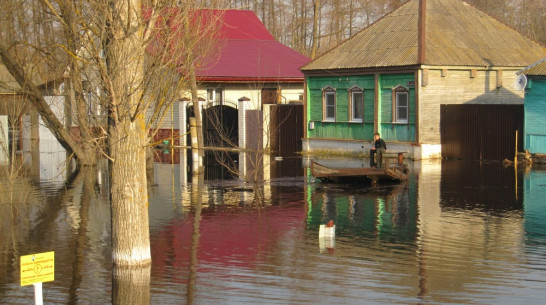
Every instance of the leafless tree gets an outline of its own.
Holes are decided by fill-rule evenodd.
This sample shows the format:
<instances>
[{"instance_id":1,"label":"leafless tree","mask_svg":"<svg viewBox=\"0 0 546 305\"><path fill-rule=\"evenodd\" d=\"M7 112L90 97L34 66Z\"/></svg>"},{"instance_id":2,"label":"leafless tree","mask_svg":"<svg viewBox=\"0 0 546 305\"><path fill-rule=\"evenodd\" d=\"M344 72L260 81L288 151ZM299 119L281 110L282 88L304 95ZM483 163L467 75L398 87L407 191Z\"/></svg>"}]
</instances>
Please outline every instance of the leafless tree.
<instances>
[{"instance_id":1,"label":"leafless tree","mask_svg":"<svg viewBox=\"0 0 546 305\"><path fill-rule=\"evenodd\" d=\"M9 0L0 18L2 24L8 25L7 30L0 33L0 60L20 86L18 94L25 95L40 114L46 125L68 151L73 151L81 165L93 165L96 161L95 149L99 149L92 127L100 129L100 133L107 139L107 149L100 152L110 160L113 261L115 265L124 266L147 265L151 262L148 223L148 202L145 165L145 151L149 141L148 130L159 120L167 108L196 82L191 78L199 61L206 57L207 29L214 28L214 15L206 22L201 22L202 15L196 13L201 6L195 1L148 0L143 2L135 0ZM71 89L76 107L82 142L73 137L47 103L39 84L55 87L61 81ZM104 122L93 120L91 104L86 97L91 85L94 101L104 114ZM152 120L146 121L145 114L151 108Z\"/></svg>"}]
</instances>

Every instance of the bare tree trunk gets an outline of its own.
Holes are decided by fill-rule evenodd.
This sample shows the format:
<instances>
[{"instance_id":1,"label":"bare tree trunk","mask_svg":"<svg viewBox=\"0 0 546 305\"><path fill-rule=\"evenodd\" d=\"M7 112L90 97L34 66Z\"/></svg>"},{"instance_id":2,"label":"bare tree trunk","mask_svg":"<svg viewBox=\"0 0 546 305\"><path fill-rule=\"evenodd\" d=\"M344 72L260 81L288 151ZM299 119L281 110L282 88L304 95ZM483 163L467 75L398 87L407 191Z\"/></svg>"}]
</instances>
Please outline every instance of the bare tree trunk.
<instances>
[{"instance_id":1,"label":"bare tree trunk","mask_svg":"<svg viewBox=\"0 0 546 305\"><path fill-rule=\"evenodd\" d=\"M76 115L81 139L79 145L83 152L90 160L91 164L96 164L97 158L97 148L93 141L93 137L90 131L88 106L84 97L84 90L82 80L82 73L78 66L78 62L72 61L69 82L71 83L70 87L73 88L77 111Z\"/></svg>"},{"instance_id":2,"label":"bare tree trunk","mask_svg":"<svg viewBox=\"0 0 546 305\"><path fill-rule=\"evenodd\" d=\"M114 126L110 126L109 131L110 136L109 141L110 156L114 160L110 163L111 179L111 202L112 224L112 258L115 265L123 266L134 265L147 265L151 263L149 236L148 203L148 198L146 176L146 154L147 134L144 128L144 118L140 117L135 121L125 120Z\"/></svg>"},{"instance_id":3,"label":"bare tree trunk","mask_svg":"<svg viewBox=\"0 0 546 305\"><path fill-rule=\"evenodd\" d=\"M94 165L96 162L96 153L95 146L92 142L92 136L90 132L88 108L85 98L85 90L89 90L89 88L84 88L82 77L81 61L73 57L69 57L70 62L69 77L68 81L70 85L69 87L73 89L77 113L77 121L79 128L81 140L80 144L84 154L89 157ZM60 2L59 8L65 22L62 24L65 37L66 37L67 47L70 52L77 54L80 47L78 36L80 34L75 20L76 16L75 12L72 9L70 2ZM87 81L88 85L91 82Z\"/></svg>"},{"instance_id":4,"label":"bare tree trunk","mask_svg":"<svg viewBox=\"0 0 546 305\"><path fill-rule=\"evenodd\" d=\"M145 266L151 264L149 233L148 204L148 195L146 177L146 149L148 142L144 113L133 114L141 98L145 50L143 40L144 34L139 22L141 11L140 1L135 0L117 2L115 6L110 8L112 18L121 20L112 20L109 30L112 35L105 48L108 61L108 71L111 81L109 111L108 146L109 146L111 182L112 254L113 263L117 266Z\"/></svg>"},{"instance_id":5,"label":"bare tree trunk","mask_svg":"<svg viewBox=\"0 0 546 305\"><path fill-rule=\"evenodd\" d=\"M313 59L317 56L318 42L319 37L318 30L319 19L320 5L320 0L314 0L313 3L314 12L313 23L313 37L312 44L311 59Z\"/></svg>"},{"instance_id":6,"label":"bare tree trunk","mask_svg":"<svg viewBox=\"0 0 546 305\"><path fill-rule=\"evenodd\" d=\"M189 72L190 83L192 102L194 110L194 115L196 120L197 128L197 133L199 152L199 156L202 157L203 155L204 139L202 127L203 125L202 120L202 116L201 107L198 96L197 82L196 78L195 69L191 68Z\"/></svg>"}]
</instances>

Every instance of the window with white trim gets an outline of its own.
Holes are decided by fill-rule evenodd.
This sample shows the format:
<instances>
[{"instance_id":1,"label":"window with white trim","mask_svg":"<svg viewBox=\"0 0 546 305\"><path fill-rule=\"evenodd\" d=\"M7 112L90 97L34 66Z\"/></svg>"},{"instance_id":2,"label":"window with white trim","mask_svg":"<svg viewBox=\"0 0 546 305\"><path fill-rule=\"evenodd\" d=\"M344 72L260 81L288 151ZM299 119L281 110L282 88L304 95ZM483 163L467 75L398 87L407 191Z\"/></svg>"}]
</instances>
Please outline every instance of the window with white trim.
<instances>
[{"instance_id":1,"label":"window with white trim","mask_svg":"<svg viewBox=\"0 0 546 305\"><path fill-rule=\"evenodd\" d=\"M364 91L360 88L355 86L349 89L349 105L350 121L355 122L362 122L363 118L364 110Z\"/></svg>"},{"instance_id":2,"label":"window with white trim","mask_svg":"<svg viewBox=\"0 0 546 305\"><path fill-rule=\"evenodd\" d=\"M223 105L223 92L222 88L218 87L219 88L211 88L207 89L207 100L209 104L216 105Z\"/></svg>"},{"instance_id":3,"label":"window with white trim","mask_svg":"<svg viewBox=\"0 0 546 305\"><path fill-rule=\"evenodd\" d=\"M330 87L328 87L323 89L323 120L326 121L335 121L336 95L336 90Z\"/></svg>"},{"instance_id":4,"label":"window with white trim","mask_svg":"<svg viewBox=\"0 0 546 305\"><path fill-rule=\"evenodd\" d=\"M393 122L403 124L407 124L409 121L409 90L403 86L399 86L393 89L393 98L394 96L393 105Z\"/></svg>"}]
</instances>

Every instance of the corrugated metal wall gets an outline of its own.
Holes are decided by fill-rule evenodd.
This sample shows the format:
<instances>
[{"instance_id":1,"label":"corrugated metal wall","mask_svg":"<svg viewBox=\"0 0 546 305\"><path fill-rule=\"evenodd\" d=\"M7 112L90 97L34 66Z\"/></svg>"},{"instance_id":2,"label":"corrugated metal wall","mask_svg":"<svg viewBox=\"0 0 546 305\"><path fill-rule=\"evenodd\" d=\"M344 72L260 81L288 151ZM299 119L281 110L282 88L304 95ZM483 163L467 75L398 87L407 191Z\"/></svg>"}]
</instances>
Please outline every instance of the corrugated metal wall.
<instances>
[{"instance_id":1,"label":"corrugated metal wall","mask_svg":"<svg viewBox=\"0 0 546 305\"><path fill-rule=\"evenodd\" d=\"M440 121L442 152L443 158L449 158L479 160L494 160L513 159L515 154L515 131L518 130L518 151L523 151L523 105L495 105L473 104L464 104L462 105L441 105L440 109L441 113Z\"/></svg>"}]
</instances>

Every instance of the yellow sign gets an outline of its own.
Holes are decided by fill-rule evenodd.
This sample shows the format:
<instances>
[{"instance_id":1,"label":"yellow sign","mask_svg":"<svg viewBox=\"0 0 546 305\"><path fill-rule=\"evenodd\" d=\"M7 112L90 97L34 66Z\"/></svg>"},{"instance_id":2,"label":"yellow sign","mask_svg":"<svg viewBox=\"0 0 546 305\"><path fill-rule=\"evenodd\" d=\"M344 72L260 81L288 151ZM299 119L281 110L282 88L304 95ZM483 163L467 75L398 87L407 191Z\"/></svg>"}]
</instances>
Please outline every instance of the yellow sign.
<instances>
[{"instance_id":1,"label":"yellow sign","mask_svg":"<svg viewBox=\"0 0 546 305\"><path fill-rule=\"evenodd\" d=\"M54 253L52 250L51 252L47 252L23 256L20 257L21 282L21 286L24 286L36 283L43 282L54 281Z\"/></svg>"}]
</instances>

